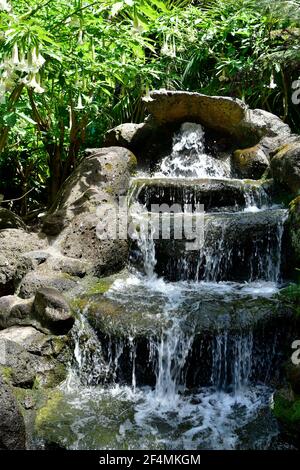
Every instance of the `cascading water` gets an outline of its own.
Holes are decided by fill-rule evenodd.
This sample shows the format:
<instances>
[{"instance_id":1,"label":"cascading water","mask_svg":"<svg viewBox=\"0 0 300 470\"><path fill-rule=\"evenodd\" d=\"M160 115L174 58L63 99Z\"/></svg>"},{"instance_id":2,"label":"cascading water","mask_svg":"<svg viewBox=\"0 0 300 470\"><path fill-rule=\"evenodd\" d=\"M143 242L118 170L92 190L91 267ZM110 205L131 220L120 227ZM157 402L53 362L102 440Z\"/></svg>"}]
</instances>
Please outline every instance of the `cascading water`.
<instances>
[{"instance_id":1,"label":"cascading water","mask_svg":"<svg viewBox=\"0 0 300 470\"><path fill-rule=\"evenodd\" d=\"M117 279L99 301L99 311L97 315L101 317L101 302L121 309L121 318L110 317L107 334L101 327L97 335L86 319L88 311L78 319L74 330L75 360L71 371L81 382L69 380L63 388L68 406L66 417L75 436L67 446L71 448L162 449L226 449L269 448L278 432L276 423L268 409L272 393L272 385L280 373L280 358L277 351L285 344L287 334L281 335L282 307L277 298L281 274L281 257L286 210L272 207L272 201L266 188L251 182L230 179L229 161L222 161L205 153L203 128L199 124L185 123L174 137L172 154L163 160L154 179L134 179L131 193L132 265L128 277ZM187 206L195 215L201 202L208 211L204 218L204 244L195 251L186 251L185 240L162 240L150 217L151 203L178 203L183 213ZM263 420L263 425L255 426L257 419ZM163 209L158 217L165 217Z\"/></svg>"},{"instance_id":2,"label":"cascading water","mask_svg":"<svg viewBox=\"0 0 300 470\"><path fill-rule=\"evenodd\" d=\"M205 147L204 140L205 134L203 128L200 124L191 123L187 122L182 125L179 132L174 135L171 155L164 158L161 163L156 175L163 175L169 177L194 177L198 178L211 177L229 177L231 172L230 165L230 158L223 160L217 159L205 152Z\"/></svg>"}]
</instances>

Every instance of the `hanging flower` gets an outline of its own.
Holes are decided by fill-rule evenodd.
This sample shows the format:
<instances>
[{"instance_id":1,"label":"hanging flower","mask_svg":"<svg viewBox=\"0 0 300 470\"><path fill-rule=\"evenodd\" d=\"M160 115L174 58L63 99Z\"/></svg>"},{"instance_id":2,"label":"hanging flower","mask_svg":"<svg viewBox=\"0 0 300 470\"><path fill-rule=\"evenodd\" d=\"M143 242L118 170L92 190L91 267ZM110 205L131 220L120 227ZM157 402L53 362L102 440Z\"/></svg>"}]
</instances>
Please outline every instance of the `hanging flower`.
<instances>
[{"instance_id":1,"label":"hanging flower","mask_svg":"<svg viewBox=\"0 0 300 470\"><path fill-rule=\"evenodd\" d=\"M12 54L12 64L15 66L19 64L19 53L18 46L16 43L13 47Z\"/></svg>"},{"instance_id":2,"label":"hanging flower","mask_svg":"<svg viewBox=\"0 0 300 470\"><path fill-rule=\"evenodd\" d=\"M79 30L78 39L78 44L81 45L83 44L83 31L81 30Z\"/></svg>"},{"instance_id":3,"label":"hanging flower","mask_svg":"<svg viewBox=\"0 0 300 470\"><path fill-rule=\"evenodd\" d=\"M33 88L36 93L43 93L45 90L41 87L40 83L40 79L39 74L33 74L33 75L30 81L27 83L28 87Z\"/></svg>"},{"instance_id":4,"label":"hanging flower","mask_svg":"<svg viewBox=\"0 0 300 470\"><path fill-rule=\"evenodd\" d=\"M83 95L79 94L77 106L74 108L77 110L83 110L84 108L82 100L82 96Z\"/></svg>"},{"instance_id":5,"label":"hanging flower","mask_svg":"<svg viewBox=\"0 0 300 470\"><path fill-rule=\"evenodd\" d=\"M272 74L270 78L270 83L268 88L273 89L274 89L278 86L277 85L274 80L274 75Z\"/></svg>"},{"instance_id":6,"label":"hanging flower","mask_svg":"<svg viewBox=\"0 0 300 470\"><path fill-rule=\"evenodd\" d=\"M0 10L9 12L11 11L11 7L9 3L8 4L7 0L0 0Z\"/></svg>"},{"instance_id":7,"label":"hanging flower","mask_svg":"<svg viewBox=\"0 0 300 470\"><path fill-rule=\"evenodd\" d=\"M19 58L19 62L16 68L18 71L23 72L24 72L28 73L29 71L28 63L23 52L20 52Z\"/></svg>"}]
</instances>

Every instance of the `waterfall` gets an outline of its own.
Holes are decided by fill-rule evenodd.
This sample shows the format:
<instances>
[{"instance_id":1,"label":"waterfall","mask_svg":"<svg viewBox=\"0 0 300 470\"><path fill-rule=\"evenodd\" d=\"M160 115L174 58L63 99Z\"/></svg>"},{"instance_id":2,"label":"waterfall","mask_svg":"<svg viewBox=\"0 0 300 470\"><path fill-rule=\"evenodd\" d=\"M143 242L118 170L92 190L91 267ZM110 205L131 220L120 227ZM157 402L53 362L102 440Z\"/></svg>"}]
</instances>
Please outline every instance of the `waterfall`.
<instances>
[{"instance_id":1,"label":"waterfall","mask_svg":"<svg viewBox=\"0 0 300 470\"><path fill-rule=\"evenodd\" d=\"M153 223L153 219L149 213L145 211L142 205L137 203L132 206L130 212L131 219L131 223L133 227L131 234L131 238L137 242L137 245L141 253L144 273L146 274L147 278L151 279L155 277L156 256L155 245L155 241L154 239L156 232L155 224Z\"/></svg>"},{"instance_id":2,"label":"waterfall","mask_svg":"<svg viewBox=\"0 0 300 470\"><path fill-rule=\"evenodd\" d=\"M211 379L212 383L218 390L231 391L235 394L239 392L249 384L249 379L252 368L252 360L253 336L252 332L242 334L228 338L228 332L227 332L216 335L213 341L212 356L213 356L212 371Z\"/></svg>"},{"instance_id":3,"label":"waterfall","mask_svg":"<svg viewBox=\"0 0 300 470\"><path fill-rule=\"evenodd\" d=\"M180 129L174 136L171 154L163 159L157 172L156 175L163 175L169 177L195 177L199 178L208 177L229 177L231 172L230 165L230 158L223 160L215 158L205 152L205 135L202 125L193 123L187 122L182 124Z\"/></svg>"},{"instance_id":4,"label":"waterfall","mask_svg":"<svg viewBox=\"0 0 300 470\"><path fill-rule=\"evenodd\" d=\"M288 210L274 206L266 183L230 179L230 160L221 156L215 157L207 153L204 130L200 124L186 123L174 135L171 153L163 159L153 178L134 178L130 193L130 222L131 252L128 273L115 280L108 291L94 298L91 313L88 306L79 314L72 332L74 356L65 390L69 407L76 409L71 428L78 438L72 448L87 448L86 437L92 435L92 448L143 449L211 449L270 448L270 436L279 434L267 411L274 381L280 379L280 351L285 348L288 335L282 326L286 319L281 317L281 304L277 294L283 275L281 271L284 233ZM202 203L205 209L203 245L191 251L186 248L186 240L174 237L176 225L188 211L193 218ZM167 210L153 211L153 204L177 205L178 211L173 211L171 218ZM162 233L163 217L173 220L169 238ZM256 430L250 440L242 441L248 426Z\"/></svg>"}]
</instances>

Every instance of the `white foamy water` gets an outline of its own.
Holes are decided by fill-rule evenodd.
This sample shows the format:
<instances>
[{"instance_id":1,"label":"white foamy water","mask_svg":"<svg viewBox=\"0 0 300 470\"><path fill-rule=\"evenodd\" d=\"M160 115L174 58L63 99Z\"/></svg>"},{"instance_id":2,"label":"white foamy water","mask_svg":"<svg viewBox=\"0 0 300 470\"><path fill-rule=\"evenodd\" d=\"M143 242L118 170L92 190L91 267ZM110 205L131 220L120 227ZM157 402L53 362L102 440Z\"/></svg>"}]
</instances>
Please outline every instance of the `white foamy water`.
<instances>
[{"instance_id":1,"label":"white foamy water","mask_svg":"<svg viewBox=\"0 0 300 470\"><path fill-rule=\"evenodd\" d=\"M212 177L216 178L225 177L230 177L231 170L230 163L230 156L226 160L215 158L205 152L205 143L204 145L205 134L202 126L198 124L186 122L181 127L179 132L174 135L172 150L171 154L163 159L157 171L154 176L181 177L194 177L199 178Z\"/></svg>"}]
</instances>

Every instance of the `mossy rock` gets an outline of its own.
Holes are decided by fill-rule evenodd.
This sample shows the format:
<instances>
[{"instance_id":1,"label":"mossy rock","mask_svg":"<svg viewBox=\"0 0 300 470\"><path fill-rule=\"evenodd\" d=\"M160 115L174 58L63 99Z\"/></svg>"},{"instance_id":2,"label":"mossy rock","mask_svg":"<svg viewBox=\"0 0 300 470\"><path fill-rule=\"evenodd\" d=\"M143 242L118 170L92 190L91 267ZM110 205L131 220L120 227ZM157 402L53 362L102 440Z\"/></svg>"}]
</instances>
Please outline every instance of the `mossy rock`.
<instances>
[{"instance_id":1,"label":"mossy rock","mask_svg":"<svg viewBox=\"0 0 300 470\"><path fill-rule=\"evenodd\" d=\"M104 449L132 449L141 435L141 429L135 424L134 413L134 403L126 395L114 396L108 391L95 387L92 393L88 393L84 390L79 389L73 392L65 393L58 391L52 392L43 407L38 411L35 422L36 437L43 440L46 447L89 450ZM143 436L143 446L153 449L157 448L156 435Z\"/></svg>"},{"instance_id":2,"label":"mossy rock","mask_svg":"<svg viewBox=\"0 0 300 470\"><path fill-rule=\"evenodd\" d=\"M269 168L269 160L265 153L259 145L254 146L246 149L236 150L233 155L233 163L238 176L245 178L249 178L260 179L266 173Z\"/></svg>"},{"instance_id":3,"label":"mossy rock","mask_svg":"<svg viewBox=\"0 0 300 470\"><path fill-rule=\"evenodd\" d=\"M285 390L276 393L274 399L274 405L273 410L274 414L281 424L283 431L291 441L297 445L300 445L300 396L296 396L291 392Z\"/></svg>"}]
</instances>

